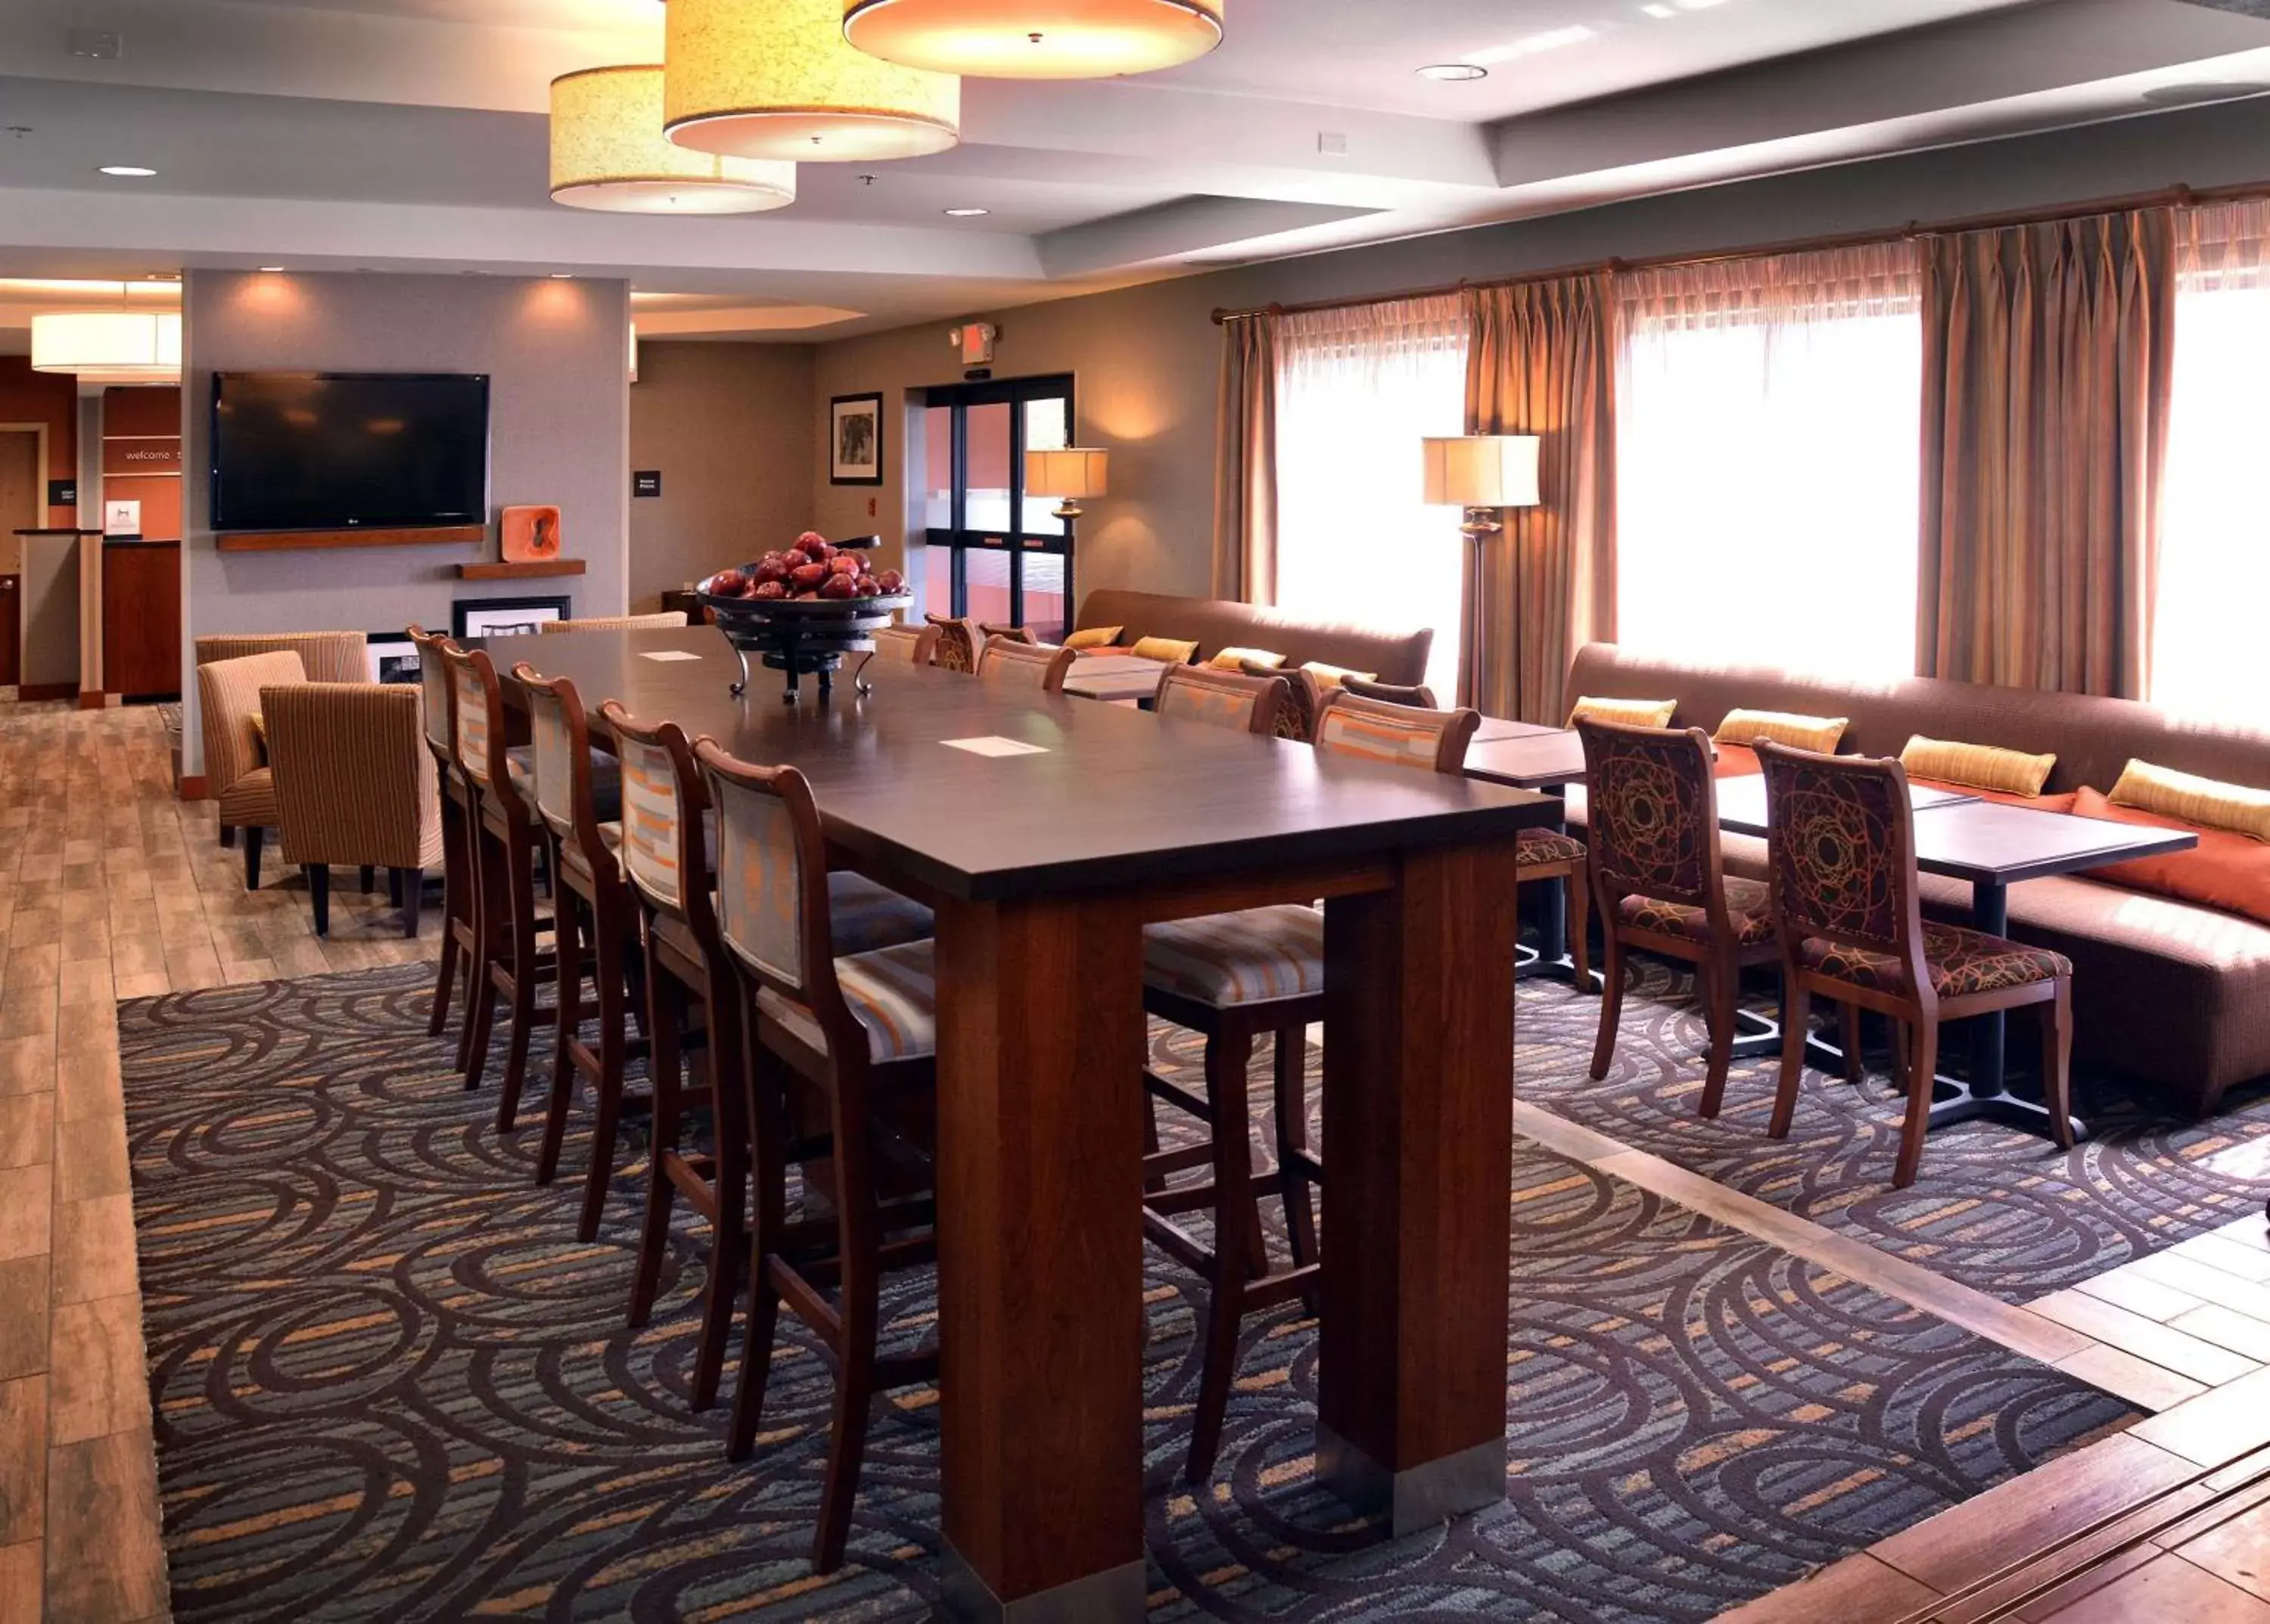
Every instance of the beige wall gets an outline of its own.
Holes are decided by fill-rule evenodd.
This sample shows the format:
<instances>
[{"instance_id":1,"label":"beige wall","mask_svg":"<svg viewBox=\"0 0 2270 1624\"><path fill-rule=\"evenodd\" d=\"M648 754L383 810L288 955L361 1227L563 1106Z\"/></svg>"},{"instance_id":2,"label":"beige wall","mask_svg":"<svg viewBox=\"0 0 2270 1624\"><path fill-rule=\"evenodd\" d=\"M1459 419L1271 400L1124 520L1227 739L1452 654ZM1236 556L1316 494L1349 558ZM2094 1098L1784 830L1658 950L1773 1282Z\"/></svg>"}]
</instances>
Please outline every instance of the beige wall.
<instances>
[{"instance_id":1,"label":"beige wall","mask_svg":"<svg viewBox=\"0 0 2270 1624\"><path fill-rule=\"evenodd\" d=\"M662 471L662 496L631 501L629 597L634 612L655 609L658 593L783 546L813 523L811 470L819 433L813 402L813 352L811 345L695 341L642 341L640 347L640 377L630 391L630 467ZM864 524L821 528L835 536L865 532Z\"/></svg>"},{"instance_id":2,"label":"beige wall","mask_svg":"<svg viewBox=\"0 0 2270 1624\"><path fill-rule=\"evenodd\" d=\"M1079 594L1109 586L1204 594L1209 586L1219 331L1208 319L1212 309L1365 296L1604 260L1744 248L1822 234L1895 227L1905 222L2056 204L2187 183L2202 188L2270 180L2270 97L1707 189L1539 219L1219 271L1145 287L969 315L1001 326L995 376L1075 374L1078 441L1110 449L1112 494L1090 502L1079 534ZM909 392L961 377L945 320L820 346L813 418L824 421L829 396L879 390L886 397L886 486L879 491L829 486L823 442L812 453L819 528L832 535L864 528L866 499L879 495L885 536L905 535L903 407Z\"/></svg>"}]
</instances>

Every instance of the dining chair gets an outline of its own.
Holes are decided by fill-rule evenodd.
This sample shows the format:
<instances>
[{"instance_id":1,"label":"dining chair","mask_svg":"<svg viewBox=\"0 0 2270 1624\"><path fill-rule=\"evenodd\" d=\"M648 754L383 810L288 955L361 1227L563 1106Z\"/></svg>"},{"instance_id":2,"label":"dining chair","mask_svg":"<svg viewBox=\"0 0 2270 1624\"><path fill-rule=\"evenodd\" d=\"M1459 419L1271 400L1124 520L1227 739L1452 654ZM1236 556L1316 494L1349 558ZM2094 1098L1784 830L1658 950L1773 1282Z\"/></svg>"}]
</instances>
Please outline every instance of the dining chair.
<instances>
[{"instance_id":1,"label":"dining chair","mask_svg":"<svg viewBox=\"0 0 2270 1624\"><path fill-rule=\"evenodd\" d=\"M568 634L594 631L617 631L681 628L688 625L688 617L685 611L670 611L646 614L557 619L540 623L538 629L540 634Z\"/></svg>"},{"instance_id":2,"label":"dining chair","mask_svg":"<svg viewBox=\"0 0 2270 1624\"><path fill-rule=\"evenodd\" d=\"M881 1392L938 1379L937 1344L879 1358L880 1284L886 1272L935 1261L932 1155L926 1126L934 1116L936 1029L933 943L927 938L845 956L833 939L825 835L809 785L797 771L743 763L705 738L694 749L718 820L716 923L738 984L744 1047L740 1079L754 1179L746 1334L729 1430L729 1458L747 1458L760 1424L779 1310L785 1303L832 1356L835 1393L828 1457L812 1563L818 1573L834 1572L843 1558L873 1397ZM809 1175L827 1162L834 1212L790 1223L785 1205L791 1166ZM819 1095L818 1109L800 1109L799 1094Z\"/></svg>"},{"instance_id":3,"label":"dining chair","mask_svg":"<svg viewBox=\"0 0 2270 1624\"><path fill-rule=\"evenodd\" d=\"M1203 1094L1146 1071L1146 1112L1163 1102L1205 1125L1205 1142L1161 1150L1154 1116L1146 1124L1143 1212L1146 1238L1206 1281L1209 1292L1205 1350L1184 1475L1194 1483L1208 1476L1218 1456L1243 1316L1298 1298L1313 1305L1319 1275L1313 1190L1324 1172L1307 1139L1306 1031L1324 1016L1324 912L1307 904L1283 904L1148 925L1144 933L1146 1012L1205 1036ZM1394 741L1386 757L1403 766L1456 774L1480 718L1474 711L1423 712L1335 695L1319 722L1346 707L1351 724L1320 728L1316 746L1321 755L1377 759L1384 740ZM1275 1166L1257 1171L1253 1164L1248 1074L1256 1042L1272 1035ZM1291 1266L1276 1269L1261 1225L1259 1201L1271 1194L1283 1204ZM1175 1220L1193 1211L1212 1215L1211 1247ZM1211 1175L1200 1183L1170 1184L1172 1175L1204 1167ZM1220 723L1247 729L1252 723L1224 713Z\"/></svg>"},{"instance_id":4,"label":"dining chair","mask_svg":"<svg viewBox=\"0 0 2270 1624\"><path fill-rule=\"evenodd\" d=\"M1904 1189L1917 1177L1928 1125L1942 1023L2032 1005L2039 1010L2044 1052L2044 1094L2057 1145L2070 1150L2071 961L2051 950L1921 917L1911 802L1904 771L1898 760L1821 755L1762 740L1756 746L1767 782L1769 857L1784 989L1783 1053L1769 1135L1786 1138L1797 1101L1813 994L1884 1014L1894 1022L1894 1055L1908 1097L1892 1183Z\"/></svg>"},{"instance_id":5,"label":"dining chair","mask_svg":"<svg viewBox=\"0 0 2270 1624\"><path fill-rule=\"evenodd\" d=\"M1778 959L1768 886L1723 872L1710 738L1700 728L1673 730L1622 725L1583 718L1576 723L1587 764L1588 871L1605 945L1603 1005L1590 1076L1604 1080L1613 1061L1623 994L1625 953L1634 947L1695 965L1710 1033L1700 1116L1717 1116L1732 1053L1740 971Z\"/></svg>"},{"instance_id":6,"label":"dining chair","mask_svg":"<svg viewBox=\"0 0 2270 1624\"><path fill-rule=\"evenodd\" d=\"M1028 627L1006 624L978 622L978 628L988 641L999 641L1025 645L1035 645L1040 641Z\"/></svg>"},{"instance_id":7,"label":"dining chair","mask_svg":"<svg viewBox=\"0 0 2270 1624\"><path fill-rule=\"evenodd\" d=\"M443 878L443 924L428 1033L437 1036L444 1030L463 970L464 997L470 1006L474 924L470 805L464 777L456 761L454 686L441 651L451 641L413 624L405 629L419 658L422 723L427 748L434 762L439 791ZM460 1053L459 1070L464 1071L467 1057Z\"/></svg>"},{"instance_id":8,"label":"dining chair","mask_svg":"<svg viewBox=\"0 0 2270 1624\"><path fill-rule=\"evenodd\" d=\"M362 682L372 680L368 635L362 631L336 630L305 632L205 634L194 639L194 657L197 665L262 654L289 652L299 657L307 682Z\"/></svg>"},{"instance_id":9,"label":"dining chair","mask_svg":"<svg viewBox=\"0 0 2270 1624\"><path fill-rule=\"evenodd\" d=\"M645 1055L648 1045L629 1030L634 1018L642 1028L646 1016L633 990L644 988L641 915L622 865L621 778L616 758L593 751L587 715L572 680L545 678L526 661L511 672L528 704L535 803L553 849L556 994L553 1084L534 1177L538 1184L553 1180L579 1082L589 1082L594 1106L592 1140L577 1235L586 1242L596 1237L612 1177L628 1060ZM582 991L588 975L596 1012L597 1047L582 1034L588 1011Z\"/></svg>"},{"instance_id":10,"label":"dining chair","mask_svg":"<svg viewBox=\"0 0 2270 1624\"><path fill-rule=\"evenodd\" d=\"M1400 685L1385 683L1357 677L1342 679L1340 690L1356 697L1380 702L1432 710L1439 708L1434 690L1424 685Z\"/></svg>"},{"instance_id":11,"label":"dining chair","mask_svg":"<svg viewBox=\"0 0 2270 1624\"><path fill-rule=\"evenodd\" d=\"M1050 693L1062 693L1066 678L1079 656L1073 649L988 638L978 656L977 673L981 679L1000 687Z\"/></svg>"},{"instance_id":12,"label":"dining chair","mask_svg":"<svg viewBox=\"0 0 2270 1624\"><path fill-rule=\"evenodd\" d=\"M297 652L279 650L206 661L197 667L203 750L208 786L217 800L222 845L227 846L240 831L243 837L246 888L257 891L264 831L277 826L273 772L263 759L259 737L259 694L265 686L305 682L306 670Z\"/></svg>"},{"instance_id":13,"label":"dining chair","mask_svg":"<svg viewBox=\"0 0 2270 1624\"><path fill-rule=\"evenodd\" d=\"M389 870L393 901L402 909L404 936L417 937L425 873L443 860L440 803L433 762L423 740L418 690L366 682L270 685L260 691L283 849L308 877L316 936L330 935L329 878L331 865Z\"/></svg>"},{"instance_id":14,"label":"dining chair","mask_svg":"<svg viewBox=\"0 0 2270 1624\"><path fill-rule=\"evenodd\" d=\"M1287 691L1274 725L1277 736L1298 743L1314 743L1316 722L1325 698L1325 691L1313 673L1298 668L1281 669L1248 661L1240 667L1246 675L1280 678L1287 683Z\"/></svg>"},{"instance_id":15,"label":"dining chair","mask_svg":"<svg viewBox=\"0 0 2270 1624\"><path fill-rule=\"evenodd\" d=\"M944 617L933 613L925 615L927 623L940 632L933 663L941 669L965 674L976 673L980 655L988 639L974 619Z\"/></svg>"},{"instance_id":16,"label":"dining chair","mask_svg":"<svg viewBox=\"0 0 2270 1624\"><path fill-rule=\"evenodd\" d=\"M536 867L545 842L528 789L529 768L508 751L501 687L489 656L484 649L464 650L452 644L441 651L451 680L456 723L457 763L468 790L470 849L473 878L472 995L467 1020L464 1075L466 1088L478 1087L485 1072L498 997L506 999L508 1026L508 1056L495 1125L501 1133L514 1128L537 1019L536 990L556 973L552 953L539 945L538 935L553 923L536 908Z\"/></svg>"},{"instance_id":17,"label":"dining chair","mask_svg":"<svg viewBox=\"0 0 2270 1624\"><path fill-rule=\"evenodd\" d=\"M1189 720L1264 735L1272 735L1289 686L1281 675L1264 678L1203 666L1178 665L1166 669L1153 703L1154 712L1163 718Z\"/></svg>"},{"instance_id":18,"label":"dining chair","mask_svg":"<svg viewBox=\"0 0 2270 1624\"><path fill-rule=\"evenodd\" d=\"M885 627L873 633L874 656L888 662L921 666L934 664L942 633L940 627L926 625L919 627L899 626Z\"/></svg>"}]
</instances>

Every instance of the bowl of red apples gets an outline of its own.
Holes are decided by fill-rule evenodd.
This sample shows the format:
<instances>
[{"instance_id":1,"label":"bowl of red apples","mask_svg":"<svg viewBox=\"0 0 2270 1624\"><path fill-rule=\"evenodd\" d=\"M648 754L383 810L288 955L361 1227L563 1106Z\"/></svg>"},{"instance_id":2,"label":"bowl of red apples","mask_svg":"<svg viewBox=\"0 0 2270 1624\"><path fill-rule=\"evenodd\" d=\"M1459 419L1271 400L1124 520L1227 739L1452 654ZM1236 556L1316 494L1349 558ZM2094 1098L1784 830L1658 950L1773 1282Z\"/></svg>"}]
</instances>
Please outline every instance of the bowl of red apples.
<instances>
[{"instance_id":1,"label":"bowl of red apples","mask_svg":"<svg viewBox=\"0 0 2270 1624\"><path fill-rule=\"evenodd\" d=\"M732 689L739 694L746 687L749 655L760 654L764 665L786 672L786 701L796 701L801 675L813 672L826 694L844 654L873 652L872 633L891 624L893 612L912 603L902 575L895 569L874 570L866 550L856 545L840 545L808 530L787 548L746 565L720 570L700 583L697 596L741 658L744 677ZM863 694L871 691L863 679L857 685Z\"/></svg>"}]
</instances>

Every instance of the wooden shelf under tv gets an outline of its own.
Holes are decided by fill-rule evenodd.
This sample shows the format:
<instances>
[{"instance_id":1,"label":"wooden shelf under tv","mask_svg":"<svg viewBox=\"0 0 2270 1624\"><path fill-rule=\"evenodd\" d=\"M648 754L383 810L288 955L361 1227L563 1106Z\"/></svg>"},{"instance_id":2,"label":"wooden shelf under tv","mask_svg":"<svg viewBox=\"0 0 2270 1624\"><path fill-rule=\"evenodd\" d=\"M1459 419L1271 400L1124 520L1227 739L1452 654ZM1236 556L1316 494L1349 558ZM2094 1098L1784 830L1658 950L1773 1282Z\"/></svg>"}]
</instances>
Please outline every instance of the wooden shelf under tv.
<instances>
[{"instance_id":1,"label":"wooden shelf under tv","mask_svg":"<svg viewBox=\"0 0 2270 1624\"><path fill-rule=\"evenodd\" d=\"M224 532L216 537L219 551L248 552L412 545L458 545L479 544L486 539L486 525L468 525L393 529L356 529L281 532Z\"/></svg>"},{"instance_id":2,"label":"wooden shelf under tv","mask_svg":"<svg viewBox=\"0 0 2270 1624\"><path fill-rule=\"evenodd\" d=\"M455 571L461 579L474 581L571 576L586 574L587 561L581 559L551 559L536 560L486 562L457 565Z\"/></svg>"}]
</instances>

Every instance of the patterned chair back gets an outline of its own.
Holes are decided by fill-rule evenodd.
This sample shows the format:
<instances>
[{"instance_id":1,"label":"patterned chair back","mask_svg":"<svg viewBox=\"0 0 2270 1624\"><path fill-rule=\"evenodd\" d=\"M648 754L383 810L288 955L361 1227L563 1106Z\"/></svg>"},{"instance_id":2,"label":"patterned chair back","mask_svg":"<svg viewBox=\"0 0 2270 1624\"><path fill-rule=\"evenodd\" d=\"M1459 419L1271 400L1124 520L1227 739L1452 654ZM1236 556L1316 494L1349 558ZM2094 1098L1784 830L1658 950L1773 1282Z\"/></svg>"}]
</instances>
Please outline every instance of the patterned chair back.
<instances>
[{"instance_id":1,"label":"patterned chair back","mask_svg":"<svg viewBox=\"0 0 2270 1624\"><path fill-rule=\"evenodd\" d=\"M1762 740L1756 748L1764 768L1768 796L1769 867L1784 938L1814 938L1892 956L1909 967L1910 986L1931 984L1923 970L1922 931L1910 801L1905 773L1897 760L1821 755Z\"/></svg>"},{"instance_id":2,"label":"patterned chair back","mask_svg":"<svg viewBox=\"0 0 2270 1624\"><path fill-rule=\"evenodd\" d=\"M933 663L941 669L966 674L975 674L986 638L974 619L957 619L933 614L925 616L928 622L940 632Z\"/></svg>"},{"instance_id":3,"label":"patterned chair back","mask_svg":"<svg viewBox=\"0 0 2270 1624\"><path fill-rule=\"evenodd\" d=\"M444 760L455 760L455 725L452 683L441 650L450 643L447 638L428 632L413 624L405 629L418 653L425 737L430 745Z\"/></svg>"},{"instance_id":4,"label":"patterned chair back","mask_svg":"<svg viewBox=\"0 0 2270 1624\"><path fill-rule=\"evenodd\" d=\"M600 709L614 738L622 774L622 856L626 873L645 901L657 909L687 920L706 944L711 932L707 850L702 831L707 797L693 768L690 747L682 730L672 721L650 727L632 718L618 701L609 700Z\"/></svg>"},{"instance_id":5,"label":"patterned chair back","mask_svg":"<svg viewBox=\"0 0 2270 1624\"><path fill-rule=\"evenodd\" d=\"M485 790L503 775L503 729L501 693L492 661L485 650L465 651L452 645L441 652L449 674L456 737L456 763L471 783Z\"/></svg>"},{"instance_id":6,"label":"patterned chair back","mask_svg":"<svg viewBox=\"0 0 2270 1624\"><path fill-rule=\"evenodd\" d=\"M202 742L209 788L215 799L224 795L234 782L260 766L260 751L253 719L260 708L260 690L266 685L305 682L307 674L296 652L277 651L205 662L197 667Z\"/></svg>"},{"instance_id":7,"label":"patterned chair back","mask_svg":"<svg viewBox=\"0 0 2270 1624\"><path fill-rule=\"evenodd\" d=\"M1243 731L1266 734L1273 733L1289 687L1281 675L1262 678L1205 667L1176 666L1164 672L1153 708L1161 717L1194 721Z\"/></svg>"},{"instance_id":8,"label":"patterned chair back","mask_svg":"<svg viewBox=\"0 0 2270 1624\"><path fill-rule=\"evenodd\" d=\"M1355 677L1342 679L1341 690L1355 696L1383 703L1430 710L1439 708L1438 701L1432 689L1423 685L1400 685L1384 683Z\"/></svg>"},{"instance_id":9,"label":"patterned chair back","mask_svg":"<svg viewBox=\"0 0 2270 1624\"><path fill-rule=\"evenodd\" d=\"M1062 693L1066 677L1078 656L1075 651L1067 649L988 639L978 658L977 673L982 679L1001 687L1051 693Z\"/></svg>"},{"instance_id":10,"label":"patterned chair back","mask_svg":"<svg viewBox=\"0 0 2270 1624\"><path fill-rule=\"evenodd\" d=\"M1313 673L1299 669L1281 670L1247 661L1240 668L1248 676L1280 677L1287 685L1285 696L1274 723L1277 736L1294 742L1313 743L1316 736L1316 721L1324 701L1324 690Z\"/></svg>"},{"instance_id":11,"label":"patterned chair back","mask_svg":"<svg viewBox=\"0 0 2270 1624\"><path fill-rule=\"evenodd\" d=\"M1028 627L1002 624L979 622L978 628L988 642L998 641L1028 646L1037 645L1039 641Z\"/></svg>"},{"instance_id":12,"label":"patterned chair back","mask_svg":"<svg viewBox=\"0 0 2270 1624\"><path fill-rule=\"evenodd\" d=\"M940 628L931 626L918 627L894 626L873 633L876 656L887 661L925 667L933 664L941 637Z\"/></svg>"},{"instance_id":13,"label":"patterned chair back","mask_svg":"<svg viewBox=\"0 0 2270 1624\"><path fill-rule=\"evenodd\" d=\"M1459 773L1470 742L1480 723L1480 715L1470 708L1447 711L1422 710L1363 699L1340 689L1327 695L1317 716L1314 745L1320 753L1380 762L1425 771Z\"/></svg>"},{"instance_id":14,"label":"patterned chair back","mask_svg":"<svg viewBox=\"0 0 2270 1624\"><path fill-rule=\"evenodd\" d=\"M639 615L559 619L539 623L538 630L542 634L568 634L581 632L609 630L638 630L682 628L688 625L688 615L682 610Z\"/></svg>"},{"instance_id":15,"label":"patterned chair back","mask_svg":"<svg viewBox=\"0 0 2270 1624\"><path fill-rule=\"evenodd\" d=\"M1701 728L1671 731L1582 720L1576 725L1586 759L1587 842L1596 889L1605 888L1605 901L1630 894L1710 909L1714 928L1724 926L1724 903L1710 742Z\"/></svg>"}]
</instances>

